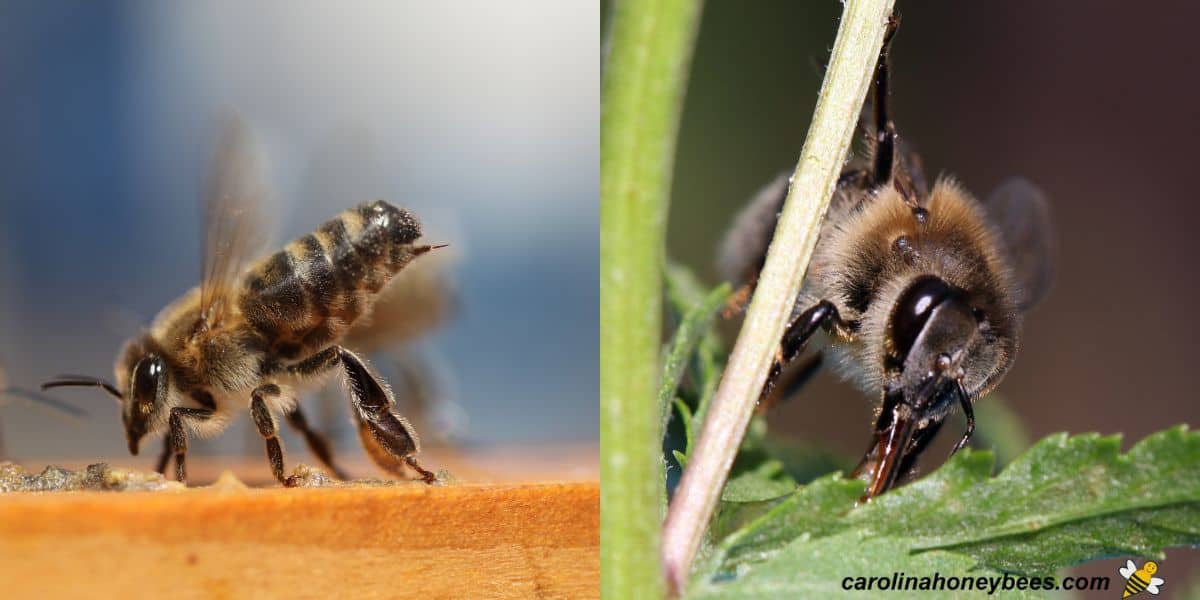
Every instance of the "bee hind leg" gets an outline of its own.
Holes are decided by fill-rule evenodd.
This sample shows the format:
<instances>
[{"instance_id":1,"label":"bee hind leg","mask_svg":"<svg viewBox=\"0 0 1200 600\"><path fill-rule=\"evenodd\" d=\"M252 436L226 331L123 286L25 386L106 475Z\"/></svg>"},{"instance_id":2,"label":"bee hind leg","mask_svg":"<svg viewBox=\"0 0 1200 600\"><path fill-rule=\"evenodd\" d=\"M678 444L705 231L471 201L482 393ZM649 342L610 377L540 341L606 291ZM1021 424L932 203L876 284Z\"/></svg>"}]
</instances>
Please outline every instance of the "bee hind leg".
<instances>
[{"instance_id":1,"label":"bee hind leg","mask_svg":"<svg viewBox=\"0 0 1200 600\"><path fill-rule=\"evenodd\" d=\"M186 461L186 455L188 443L187 436L183 423L184 419L206 420L212 416L214 411L207 409L179 407L175 407L170 410L168 441L171 452L174 456L176 465L176 479L181 483L187 484ZM165 471L166 464L164 461L163 466Z\"/></svg>"},{"instance_id":2,"label":"bee hind leg","mask_svg":"<svg viewBox=\"0 0 1200 600\"><path fill-rule=\"evenodd\" d=\"M287 485L287 478L284 473L284 458L282 446L278 436L278 429L273 416L270 412L267 403L267 398L276 399L282 394L281 388L274 384L265 384L253 390L250 408L253 421L258 431L265 441L266 450L274 477L282 484Z\"/></svg>"},{"instance_id":3,"label":"bee hind leg","mask_svg":"<svg viewBox=\"0 0 1200 600\"><path fill-rule=\"evenodd\" d=\"M337 352L343 366L361 440L369 456L381 467L394 474L401 475L406 467L416 471L422 481L432 484L437 480L436 475L420 465L415 456L419 451L419 440L409 423L394 411L394 401L390 392L358 356L344 348L338 347Z\"/></svg>"}]
</instances>

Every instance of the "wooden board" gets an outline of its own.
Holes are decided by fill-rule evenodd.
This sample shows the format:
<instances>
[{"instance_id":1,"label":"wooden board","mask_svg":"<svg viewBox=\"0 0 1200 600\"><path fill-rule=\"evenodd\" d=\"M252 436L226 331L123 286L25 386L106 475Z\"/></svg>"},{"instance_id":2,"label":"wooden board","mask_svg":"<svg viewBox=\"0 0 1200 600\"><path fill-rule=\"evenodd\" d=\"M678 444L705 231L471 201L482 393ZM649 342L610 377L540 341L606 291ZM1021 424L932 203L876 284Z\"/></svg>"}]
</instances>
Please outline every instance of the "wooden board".
<instances>
[{"instance_id":1,"label":"wooden board","mask_svg":"<svg viewBox=\"0 0 1200 600\"><path fill-rule=\"evenodd\" d=\"M419 484L370 488L275 489L195 488L182 491L109 493L98 492L19 493L0 496L0 578L7 598L243 598L337 598L590 598L599 597L599 484L569 484L424 486Z\"/></svg>"}]
</instances>

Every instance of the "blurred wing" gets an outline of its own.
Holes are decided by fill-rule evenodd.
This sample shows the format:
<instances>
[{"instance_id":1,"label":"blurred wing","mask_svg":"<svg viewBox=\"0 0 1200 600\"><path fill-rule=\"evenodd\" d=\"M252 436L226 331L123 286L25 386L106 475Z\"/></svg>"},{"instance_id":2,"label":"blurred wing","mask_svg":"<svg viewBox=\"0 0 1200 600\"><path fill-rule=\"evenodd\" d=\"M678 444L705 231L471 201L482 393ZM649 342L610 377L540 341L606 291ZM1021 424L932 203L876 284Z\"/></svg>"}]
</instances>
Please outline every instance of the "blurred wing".
<instances>
[{"instance_id":1,"label":"blurred wing","mask_svg":"<svg viewBox=\"0 0 1200 600\"><path fill-rule=\"evenodd\" d=\"M1158 578L1152 578L1147 586L1146 590L1155 595L1159 594L1160 592L1159 586L1165 583L1165 580Z\"/></svg>"},{"instance_id":2,"label":"blurred wing","mask_svg":"<svg viewBox=\"0 0 1200 600\"><path fill-rule=\"evenodd\" d=\"M1125 567L1119 568L1119 573L1123 578L1127 579L1133 575L1136 570L1136 566L1134 564L1131 560L1127 560L1127 563Z\"/></svg>"},{"instance_id":3,"label":"blurred wing","mask_svg":"<svg viewBox=\"0 0 1200 600\"><path fill-rule=\"evenodd\" d=\"M1049 207L1045 194L1036 186L1024 178L1014 177L1005 181L991 195L985 205L991 221L1002 237L1020 294L1019 308L1023 311L1029 309L1044 297L1051 284L1056 247Z\"/></svg>"},{"instance_id":4,"label":"blurred wing","mask_svg":"<svg viewBox=\"0 0 1200 600\"><path fill-rule=\"evenodd\" d=\"M260 172L259 159L251 133L243 122L231 116L224 124L219 144L212 158L205 196L204 245L204 259L201 286L201 318L210 326L219 322L226 309L234 302L239 278L247 263L260 248L262 241L261 210L269 192Z\"/></svg>"}]
</instances>

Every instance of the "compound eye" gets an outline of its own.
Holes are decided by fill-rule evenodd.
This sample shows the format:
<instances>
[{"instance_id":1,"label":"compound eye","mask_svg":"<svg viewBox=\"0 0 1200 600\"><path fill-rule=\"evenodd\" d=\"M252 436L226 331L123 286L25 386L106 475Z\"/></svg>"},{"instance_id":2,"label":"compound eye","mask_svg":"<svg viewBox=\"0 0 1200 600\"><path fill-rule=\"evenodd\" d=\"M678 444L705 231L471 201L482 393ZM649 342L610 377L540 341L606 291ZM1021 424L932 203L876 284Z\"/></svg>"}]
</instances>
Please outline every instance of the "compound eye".
<instances>
[{"instance_id":1,"label":"compound eye","mask_svg":"<svg viewBox=\"0 0 1200 600\"><path fill-rule=\"evenodd\" d=\"M158 396L161 384L163 385L166 373L165 365L161 358L152 354L140 360L135 366L133 370L131 386L131 398L138 404L151 409Z\"/></svg>"},{"instance_id":2,"label":"compound eye","mask_svg":"<svg viewBox=\"0 0 1200 600\"><path fill-rule=\"evenodd\" d=\"M954 293L954 289L942 279L934 276L922 276L913 282L897 301L891 320L891 339L902 363L906 359L916 339L924 328L934 309Z\"/></svg>"}]
</instances>

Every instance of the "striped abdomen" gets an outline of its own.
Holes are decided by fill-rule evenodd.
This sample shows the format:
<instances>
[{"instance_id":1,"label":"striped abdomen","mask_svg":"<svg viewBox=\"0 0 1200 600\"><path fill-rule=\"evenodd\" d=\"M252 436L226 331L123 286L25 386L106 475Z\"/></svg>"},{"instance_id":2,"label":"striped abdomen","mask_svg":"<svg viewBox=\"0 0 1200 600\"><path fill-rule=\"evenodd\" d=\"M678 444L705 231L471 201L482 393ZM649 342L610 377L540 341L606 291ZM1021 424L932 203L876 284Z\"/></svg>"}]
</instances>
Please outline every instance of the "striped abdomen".
<instances>
[{"instance_id":1,"label":"striped abdomen","mask_svg":"<svg viewBox=\"0 0 1200 600\"><path fill-rule=\"evenodd\" d=\"M337 342L356 319L367 313L380 289L414 257L428 250L428 246L414 246L413 242L421 235L420 225L412 214L382 201L376 201L347 210L312 233L293 241L281 251L267 257L252 266L244 277L240 307L250 327L261 335L268 353L277 359L289 361L305 358Z\"/></svg>"},{"instance_id":2,"label":"striped abdomen","mask_svg":"<svg viewBox=\"0 0 1200 600\"><path fill-rule=\"evenodd\" d=\"M1124 589L1122 598L1127 598L1131 596L1139 594L1141 591L1145 590L1149 583L1146 579L1142 578L1139 571L1130 576Z\"/></svg>"}]
</instances>

